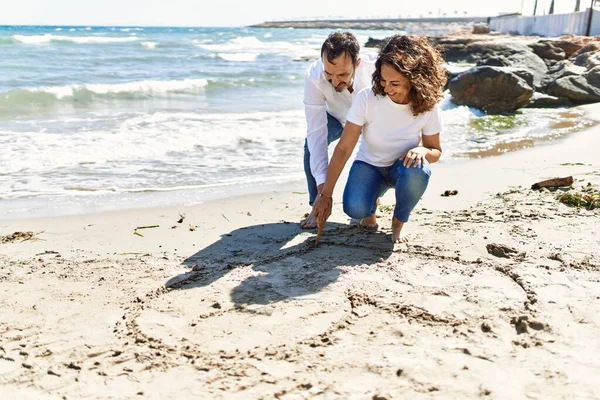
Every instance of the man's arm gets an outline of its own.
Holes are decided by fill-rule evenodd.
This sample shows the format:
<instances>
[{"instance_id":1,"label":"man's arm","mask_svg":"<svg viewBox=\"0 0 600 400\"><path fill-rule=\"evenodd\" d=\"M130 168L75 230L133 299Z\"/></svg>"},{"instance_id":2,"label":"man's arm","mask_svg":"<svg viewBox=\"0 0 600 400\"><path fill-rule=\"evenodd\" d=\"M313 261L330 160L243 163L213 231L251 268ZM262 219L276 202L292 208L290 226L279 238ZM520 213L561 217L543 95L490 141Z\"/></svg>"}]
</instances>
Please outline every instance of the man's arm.
<instances>
[{"instance_id":1,"label":"man's arm","mask_svg":"<svg viewBox=\"0 0 600 400\"><path fill-rule=\"evenodd\" d=\"M318 186L325 182L328 164L328 145L327 110L325 97L320 89L310 79L308 75L305 77L304 98L304 103L307 126L307 143L310 154L310 162L311 172Z\"/></svg>"}]
</instances>

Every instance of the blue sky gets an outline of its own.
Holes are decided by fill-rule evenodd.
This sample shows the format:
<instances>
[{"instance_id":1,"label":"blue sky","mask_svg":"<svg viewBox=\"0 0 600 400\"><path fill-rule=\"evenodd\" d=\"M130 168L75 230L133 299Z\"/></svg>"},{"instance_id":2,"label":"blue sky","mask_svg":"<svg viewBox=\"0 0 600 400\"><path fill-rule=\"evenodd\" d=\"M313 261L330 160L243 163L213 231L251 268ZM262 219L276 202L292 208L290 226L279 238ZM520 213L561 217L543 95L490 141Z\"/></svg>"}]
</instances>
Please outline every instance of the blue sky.
<instances>
[{"instance_id":1,"label":"blue sky","mask_svg":"<svg viewBox=\"0 0 600 400\"><path fill-rule=\"evenodd\" d=\"M52 25L124 25L169 26L241 26L270 20L327 17L387 17L429 15L436 15L441 12L449 15L462 14L466 11L468 15L496 15L502 12L519 12L523 8L523 14L532 14L534 0L440 0L418 1L380 0L368 3L376 6L365 7L365 1L348 0L344 1L312 0L295 1L273 0L93 0L0 0L0 24L5 25L19 24ZM570 12L574 10L575 0L555 0L555 12ZM538 0L538 14L549 9L550 0ZM590 0L581 0L582 8L589 6Z\"/></svg>"}]
</instances>

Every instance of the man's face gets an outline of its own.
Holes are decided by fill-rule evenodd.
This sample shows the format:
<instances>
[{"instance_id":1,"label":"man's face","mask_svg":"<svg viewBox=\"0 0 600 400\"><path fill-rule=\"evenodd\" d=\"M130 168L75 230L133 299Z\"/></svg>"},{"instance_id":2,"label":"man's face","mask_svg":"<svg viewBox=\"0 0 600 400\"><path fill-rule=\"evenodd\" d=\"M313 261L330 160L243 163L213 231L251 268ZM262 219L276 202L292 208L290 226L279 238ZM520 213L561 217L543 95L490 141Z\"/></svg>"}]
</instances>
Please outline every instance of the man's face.
<instances>
[{"instance_id":1,"label":"man's face","mask_svg":"<svg viewBox=\"0 0 600 400\"><path fill-rule=\"evenodd\" d=\"M332 85L337 92L341 92L349 87L351 87L353 83L355 72L355 67L352 62L352 58L347 53L343 53L342 55L331 61L333 62L328 61L325 53L322 58L325 77ZM360 60L359 58L356 67L358 67Z\"/></svg>"}]
</instances>

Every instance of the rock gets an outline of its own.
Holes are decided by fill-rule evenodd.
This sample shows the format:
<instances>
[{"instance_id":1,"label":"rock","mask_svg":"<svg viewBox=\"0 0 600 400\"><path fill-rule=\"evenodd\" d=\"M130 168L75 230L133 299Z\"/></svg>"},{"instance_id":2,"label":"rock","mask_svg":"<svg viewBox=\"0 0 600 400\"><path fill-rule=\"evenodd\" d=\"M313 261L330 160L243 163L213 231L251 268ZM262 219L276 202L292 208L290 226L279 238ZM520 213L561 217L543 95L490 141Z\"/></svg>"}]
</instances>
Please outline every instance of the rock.
<instances>
[{"instance_id":1,"label":"rock","mask_svg":"<svg viewBox=\"0 0 600 400\"><path fill-rule=\"evenodd\" d=\"M542 59L538 56L526 45L493 43L494 44L482 43L475 43L469 46L474 50L482 51L480 59L476 60L477 66L499 66L520 67L527 70L534 77L533 82L536 89L549 69Z\"/></svg>"},{"instance_id":2,"label":"rock","mask_svg":"<svg viewBox=\"0 0 600 400\"><path fill-rule=\"evenodd\" d=\"M575 53L584 47L583 43L574 38L569 40L565 39L552 40L552 45L559 48L565 52L566 58L569 58Z\"/></svg>"},{"instance_id":3,"label":"rock","mask_svg":"<svg viewBox=\"0 0 600 400\"><path fill-rule=\"evenodd\" d=\"M533 44L529 44L529 47L532 48L533 52L541 58L547 60L563 60L567 58L566 53L562 48L555 46L554 42L545 40Z\"/></svg>"},{"instance_id":4,"label":"rock","mask_svg":"<svg viewBox=\"0 0 600 400\"><path fill-rule=\"evenodd\" d=\"M596 54L600 51L600 43L593 42L586 45L578 51L572 55L571 59L572 59L575 65L586 66L588 59Z\"/></svg>"},{"instance_id":5,"label":"rock","mask_svg":"<svg viewBox=\"0 0 600 400\"><path fill-rule=\"evenodd\" d=\"M480 39L458 37L460 38L448 37L434 39L433 41L439 48L445 60L449 62L456 62L463 61L474 62L480 54L481 48L472 49L469 45L476 42Z\"/></svg>"},{"instance_id":6,"label":"rock","mask_svg":"<svg viewBox=\"0 0 600 400\"><path fill-rule=\"evenodd\" d=\"M380 394L377 394L372 397L372 400L391 400L391 396L390 398L389 396Z\"/></svg>"},{"instance_id":7,"label":"rock","mask_svg":"<svg viewBox=\"0 0 600 400\"><path fill-rule=\"evenodd\" d=\"M443 197L445 197L454 196L458 194L458 191L456 190L446 190L440 195Z\"/></svg>"},{"instance_id":8,"label":"rock","mask_svg":"<svg viewBox=\"0 0 600 400\"><path fill-rule=\"evenodd\" d=\"M487 322L483 322L481 326L481 328L482 332L487 333L492 331L491 327Z\"/></svg>"},{"instance_id":9,"label":"rock","mask_svg":"<svg viewBox=\"0 0 600 400\"><path fill-rule=\"evenodd\" d=\"M528 317L526 316L521 316L517 318L512 318L511 323L515 325L516 332L520 335L520 334L527 333L528 331Z\"/></svg>"},{"instance_id":10,"label":"rock","mask_svg":"<svg viewBox=\"0 0 600 400\"><path fill-rule=\"evenodd\" d=\"M475 34L487 34L491 32L491 30L487 24L482 24L478 23L473 25L472 33Z\"/></svg>"},{"instance_id":11,"label":"rock","mask_svg":"<svg viewBox=\"0 0 600 400\"><path fill-rule=\"evenodd\" d=\"M587 59L585 67L589 70L590 70L596 67L600 66L600 52L595 52L597 53L592 53Z\"/></svg>"},{"instance_id":12,"label":"rock","mask_svg":"<svg viewBox=\"0 0 600 400\"><path fill-rule=\"evenodd\" d=\"M569 76L577 76L581 75L586 72L586 67L578 66L574 64L569 60L563 60L558 62L553 66L549 68L546 76L542 80L540 84L540 89L544 91L548 89L549 86L557 80L564 77Z\"/></svg>"},{"instance_id":13,"label":"rock","mask_svg":"<svg viewBox=\"0 0 600 400\"><path fill-rule=\"evenodd\" d=\"M504 245L492 243L486 245L486 249L488 253L494 256L504 258L511 258L510 254L517 253L517 250L514 249Z\"/></svg>"},{"instance_id":14,"label":"rock","mask_svg":"<svg viewBox=\"0 0 600 400\"><path fill-rule=\"evenodd\" d=\"M367 41L364 45L364 47L375 48L383 48L387 43L389 40L389 38L381 39L377 39L370 37L369 37Z\"/></svg>"},{"instance_id":15,"label":"rock","mask_svg":"<svg viewBox=\"0 0 600 400\"><path fill-rule=\"evenodd\" d=\"M453 100L457 104L478 108L492 114L513 112L527 105L533 95L533 89L524 78L517 75L519 71L513 68L484 66L473 68L461 74L450 82L449 87ZM527 71L520 70L523 76Z\"/></svg>"},{"instance_id":16,"label":"rock","mask_svg":"<svg viewBox=\"0 0 600 400\"><path fill-rule=\"evenodd\" d=\"M550 108L571 107L573 104L568 98L564 97L558 97L552 96L537 92L535 92L532 98L525 108Z\"/></svg>"},{"instance_id":17,"label":"rock","mask_svg":"<svg viewBox=\"0 0 600 400\"><path fill-rule=\"evenodd\" d=\"M542 330L545 328L545 324L541 322L537 321L530 321L528 324L529 328L536 330Z\"/></svg>"},{"instance_id":18,"label":"rock","mask_svg":"<svg viewBox=\"0 0 600 400\"><path fill-rule=\"evenodd\" d=\"M598 75L600 67L596 67L586 73L579 76L568 76L559 79L550 84L546 92L550 95L558 97L568 97L572 102L581 104L586 103L600 102L600 87L598 84Z\"/></svg>"}]
</instances>

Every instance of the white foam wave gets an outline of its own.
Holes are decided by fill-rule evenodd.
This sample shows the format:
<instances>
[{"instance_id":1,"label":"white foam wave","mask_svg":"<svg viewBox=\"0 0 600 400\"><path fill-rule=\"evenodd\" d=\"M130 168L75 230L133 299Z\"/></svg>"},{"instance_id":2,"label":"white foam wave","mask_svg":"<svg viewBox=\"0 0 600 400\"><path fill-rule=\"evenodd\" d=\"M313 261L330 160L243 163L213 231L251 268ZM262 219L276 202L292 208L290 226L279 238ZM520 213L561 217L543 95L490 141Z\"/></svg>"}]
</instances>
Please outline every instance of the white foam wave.
<instances>
[{"instance_id":1,"label":"white foam wave","mask_svg":"<svg viewBox=\"0 0 600 400\"><path fill-rule=\"evenodd\" d=\"M149 49L154 49L157 45L159 43L155 42L143 42L142 41L141 46L145 47Z\"/></svg>"},{"instance_id":2,"label":"white foam wave","mask_svg":"<svg viewBox=\"0 0 600 400\"><path fill-rule=\"evenodd\" d=\"M224 60L228 61L239 62L249 62L257 60L255 59L261 54L257 53L234 53L230 54L226 53L219 53L218 56L219 57Z\"/></svg>"},{"instance_id":3,"label":"white foam wave","mask_svg":"<svg viewBox=\"0 0 600 400\"><path fill-rule=\"evenodd\" d=\"M176 80L162 81L150 80L111 84L88 84L40 87L23 89L23 90L34 93L47 93L56 96L56 98L61 99L69 97L73 97L82 92L90 92L94 94L105 95L127 93L157 93L178 92L193 91L205 87L209 82L205 79L186 79L184 80Z\"/></svg>"},{"instance_id":4,"label":"white foam wave","mask_svg":"<svg viewBox=\"0 0 600 400\"><path fill-rule=\"evenodd\" d=\"M283 165L286 157L296 154L304 136L304 113L300 110L289 111L230 114L200 114L188 112L171 113L161 112L152 114L142 113L118 122L107 129L90 131L85 129L67 134L41 134L37 132L0 132L0 170L7 174L19 173L29 175L59 170L63 168L84 168L89 171L104 169L108 163L127 175L138 173L147 166L144 160L163 163L161 169L180 168L189 163L197 163L200 153L203 166L222 166L225 159L233 168L239 169ZM72 188L81 185L89 187L91 183L85 184L64 176ZM0 196L18 189L7 187L0 191Z\"/></svg>"},{"instance_id":5,"label":"white foam wave","mask_svg":"<svg viewBox=\"0 0 600 400\"><path fill-rule=\"evenodd\" d=\"M101 37L79 36L71 36L59 35L45 34L43 35L13 35L12 37L15 41L26 44L43 44L53 42L71 42L81 44L96 44L115 43L132 42L140 40L137 36L123 37Z\"/></svg>"},{"instance_id":6,"label":"white foam wave","mask_svg":"<svg viewBox=\"0 0 600 400\"><path fill-rule=\"evenodd\" d=\"M294 57L298 56L319 55L320 47L314 44L305 42L294 42L294 43L278 41L262 41L256 37L251 36L245 37L237 37L224 43L203 43L198 41L194 42L196 47L209 51L218 53L235 54L239 53L250 54L281 54Z\"/></svg>"}]
</instances>

